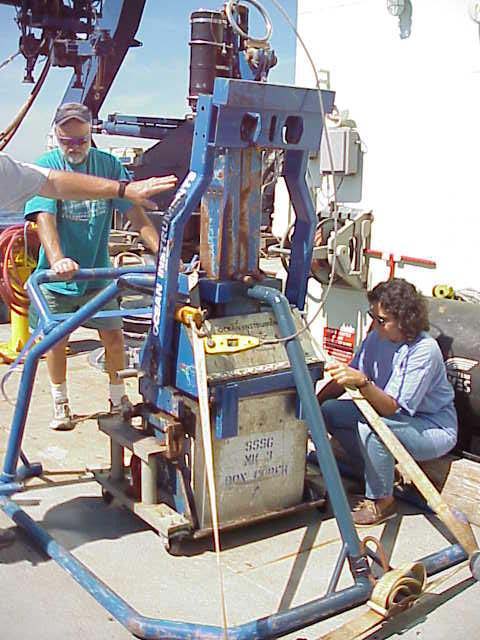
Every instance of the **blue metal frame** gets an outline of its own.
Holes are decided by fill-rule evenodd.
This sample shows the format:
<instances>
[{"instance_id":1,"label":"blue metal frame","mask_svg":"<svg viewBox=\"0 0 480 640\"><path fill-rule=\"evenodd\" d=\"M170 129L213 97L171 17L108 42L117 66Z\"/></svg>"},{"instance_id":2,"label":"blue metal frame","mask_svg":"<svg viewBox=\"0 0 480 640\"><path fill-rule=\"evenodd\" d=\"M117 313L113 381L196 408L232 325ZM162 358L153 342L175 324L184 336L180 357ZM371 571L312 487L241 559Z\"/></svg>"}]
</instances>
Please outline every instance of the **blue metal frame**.
<instances>
[{"instance_id":1,"label":"blue metal frame","mask_svg":"<svg viewBox=\"0 0 480 640\"><path fill-rule=\"evenodd\" d=\"M41 283L58 280L58 276L50 271L36 272L30 278L26 286L30 297L37 308L39 316L39 323L43 330L45 337L30 350L25 360L22 374L4 461L3 471L0 476L0 493L12 493L5 485L9 485L17 479L41 474L41 466L34 469L22 468L17 470L26 421L28 413L35 376L39 360L52 347L94 315L109 301L118 295L121 290L151 283L152 266L116 269L87 269L78 271L75 277L79 280L111 279L117 278L66 320L58 321L50 311L40 288ZM132 310L124 310L124 315L131 315Z\"/></svg>"},{"instance_id":2,"label":"blue metal frame","mask_svg":"<svg viewBox=\"0 0 480 640\"><path fill-rule=\"evenodd\" d=\"M0 507L33 538L40 548L64 568L119 621L139 638L220 638L223 633L222 628L160 620L150 619L140 615L54 540L13 502L6 497L18 489L15 478L28 476L28 471L17 470L18 459L21 454L21 446L38 360L44 353L92 316L107 302L125 288L143 287L151 281L147 269L142 273L129 272L125 268L119 277L67 320L57 323L48 312L39 284L55 278L52 272L36 273L30 279L28 288L34 302L38 306L41 319L49 329L45 338L32 349L26 357L6 452L3 472L0 478ZM356 585L285 613L281 613L229 630L229 638L266 638L277 637L365 601L373 588L366 570L354 573ZM118 271L113 270L93 269L81 271L76 275L80 279L96 279L118 276ZM182 499L178 486L175 490L175 499ZM36 465L36 473L40 472L42 468Z\"/></svg>"},{"instance_id":3,"label":"blue metal frame","mask_svg":"<svg viewBox=\"0 0 480 640\"><path fill-rule=\"evenodd\" d=\"M214 151L207 145L213 134L214 118L209 116L213 109L206 95L199 99L200 107L196 122L190 172L180 186L172 203L162 218L153 305L152 328L148 336L142 359L142 367L161 387L169 383L170 374L175 304L177 300L177 285L180 268L181 248L184 228L210 181L213 171Z\"/></svg>"},{"instance_id":4,"label":"blue metal frame","mask_svg":"<svg viewBox=\"0 0 480 640\"><path fill-rule=\"evenodd\" d=\"M206 252L207 278L199 280L200 299L218 304L237 304L242 295L272 308L283 338L297 332L290 305L304 308L317 217L305 178L309 153L319 151L322 131L320 99L325 113L332 111L334 96L333 92L272 85L254 81L216 78L213 95L199 96L189 171L162 220L159 253L156 268L111 270L94 269L77 272L77 279L110 278L114 281L83 307L67 318L50 314L39 285L54 279L51 271L33 275L28 286L32 301L37 306L45 337L26 356L0 481L0 508L125 627L138 638L166 640L224 638L224 630L220 627L148 618L139 614L43 530L8 496L22 488L19 481L41 473L41 465L29 463L20 451L38 362L42 355L92 316L113 314L99 310L123 289L150 288L154 282L152 328L143 349L140 388L144 401L181 420L184 406L174 373L178 360L174 313L176 304L189 293L186 279L179 274L184 227L201 200L209 214ZM326 594L317 600L226 630L230 640L272 639L290 633L368 601L374 584L365 550L360 543L314 391L311 369L307 366L300 341L295 338L284 343L292 371L251 380L215 385L217 438L236 435L239 398L273 389L296 388L300 408L315 442L318 460L344 544ZM258 286L248 289L249 283L235 282L235 277L256 276L260 222L261 150L284 150L284 176L296 216L285 296L274 287ZM137 29L145 0L105 0L102 24L112 35L115 45L103 86L98 85L99 57L82 67L84 88L74 88L74 78L62 101L85 102L96 116ZM468 558L458 543L421 560L431 575ZM238 73L253 80L264 78L273 59L265 52L256 71L240 56ZM170 497L179 511L185 508L180 470L168 462L173 486ZM354 585L339 592L335 589L344 561L348 560ZM191 382L191 348L188 357L181 353L188 387ZM115 126L137 127L140 134L145 124L137 120ZM171 122L158 123L158 135L164 135ZM120 315L132 315L130 308ZM25 466L17 468L20 457ZM197 396L192 383L191 395Z\"/></svg>"},{"instance_id":5,"label":"blue metal frame","mask_svg":"<svg viewBox=\"0 0 480 640\"><path fill-rule=\"evenodd\" d=\"M0 507L18 526L22 528L42 551L55 561L101 605L134 636L146 640L191 640L196 638L200 640L224 639L225 635L222 627L150 618L139 613L110 588L28 516L14 501L0 495ZM354 585L340 591L336 591L308 603L297 606L287 611L281 612L234 627L228 627L227 632L228 640L266 640L281 637L363 604L367 601L373 588L373 583L364 578L359 578ZM441 572L466 560L467 556L458 544L418 560L423 563L429 576Z\"/></svg>"},{"instance_id":6,"label":"blue metal frame","mask_svg":"<svg viewBox=\"0 0 480 640\"><path fill-rule=\"evenodd\" d=\"M291 365L296 387L310 432L315 445L319 464L343 541L347 548L351 568L354 576L369 575L368 563L361 547L351 514L350 507L343 486L338 468L332 451L322 414L316 397L314 388L305 359L302 347L298 338L285 342L285 347ZM247 292L249 296L271 306L279 327L281 336L286 337L296 334L296 328L288 300L283 294L273 289L261 286L255 286Z\"/></svg>"},{"instance_id":7,"label":"blue metal frame","mask_svg":"<svg viewBox=\"0 0 480 640\"><path fill-rule=\"evenodd\" d=\"M44 296L40 285L58 280L58 276L52 275L52 271L46 270L34 273L27 283L27 288L29 296L36 308L41 321L41 328L44 335L48 334L59 322L71 318L72 314L56 314L52 313ZM151 275L155 272L152 266L140 266L136 267L128 267L113 269L104 268L100 269L82 269L75 275L75 280L83 281L95 279L94 274L102 275L104 279L117 279L125 275L134 273L139 274ZM151 312L151 308L141 308L130 310L123 310L99 311L95 314L95 318L120 316L129 315L145 315Z\"/></svg>"},{"instance_id":8,"label":"blue metal frame","mask_svg":"<svg viewBox=\"0 0 480 640\"><path fill-rule=\"evenodd\" d=\"M216 78L213 96L203 95L199 97L190 170L163 218L162 224L153 307L153 321L142 361L142 367L159 387L171 384L173 372L173 331L181 246L184 228L186 223L214 178L214 169L225 149L250 153L252 148L285 150L285 176L297 217L296 229L292 240L291 271L287 281L287 298L300 309L303 308L310 267L316 219L314 206L307 187L305 176L309 152L319 150L322 130L320 102L322 98L327 114L333 107L334 93L314 90L223 78ZM225 197L240 202L241 181L232 189L230 177L216 171L215 180L222 181ZM212 253L220 255L221 233L213 241Z\"/></svg>"},{"instance_id":9,"label":"blue metal frame","mask_svg":"<svg viewBox=\"0 0 480 640\"><path fill-rule=\"evenodd\" d=\"M59 322L49 313L39 285L53 278L53 273L34 274L29 283L29 292L40 313L41 321L46 327L46 337L33 347L26 357L0 481L0 507L18 526L22 527L38 546L63 568L123 625L137 637L147 639L176 640L222 638L225 634L221 627L148 618L137 612L52 538L15 503L7 497L19 489L17 480L42 470L39 466L17 470L26 419L39 358L54 345L99 311L103 305L124 289L141 289L152 285L151 268L146 267L141 274L138 269L79 271L77 278L82 279L117 278L67 320ZM371 594L373 583L366 555L362 549L353 522L318 404L316 400L312 381L299 339L295 338L285 343L295 384L309 428L315 443L319 462L344 544L341 558L347 557L354 582L353 586L336 592L331 584L327 594L311 602L227 630L228 638L237 640L270 639L290 633L366 602ZM167 248L166 263L157 267L156 298L161 304L160 308L171 313L171 322L178 284L178 249L175 245L175 226L168 224L164 240L173 239ZM256 286L248 290L249 298L271 306L282 336L286 337L295 333L296 327L290 308L291 301L275 288ZM142 391L146 400L153 396L155 405L166 405L170 414L181 416L182 404L176 388L160 385L154 380L145 376ZM464 551L457 543L421 560L431 575L468 559ZM203 175L192 178L197 188L179 198L177 222L181 227L189 207L181 207L181 199L198 197L207 178ZM182 500L180 488L175 487L175 499ZM165 277L159 279L159 270ZM133 310L124 310L129 315ZM478 566L478 554L475 561Z\"/></svg>"}]
</instances>

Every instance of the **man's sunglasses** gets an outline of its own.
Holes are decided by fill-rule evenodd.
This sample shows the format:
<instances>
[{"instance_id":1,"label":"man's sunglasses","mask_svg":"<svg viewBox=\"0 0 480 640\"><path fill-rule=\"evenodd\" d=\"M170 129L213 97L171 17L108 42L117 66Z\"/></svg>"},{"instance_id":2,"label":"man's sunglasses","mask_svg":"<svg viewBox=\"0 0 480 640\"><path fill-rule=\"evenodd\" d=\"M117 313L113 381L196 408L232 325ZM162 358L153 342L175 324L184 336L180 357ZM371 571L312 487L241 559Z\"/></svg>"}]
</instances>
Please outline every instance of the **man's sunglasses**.
<instances>
[{"instance_id":1,"label":"man's sunglasses","mask_svg":"<svg viewBox=\"0 0 480 640\"><path fill-rule=\"evenodd\" d=\"M81 146L85 144L90 141L90 136L74 137L66 137L58 136L58 140L62 145L67 146Z\"/></svg>"},{"instance_id":2,"label":"man's sunglasses","mask_svg":"<svg viewBox=\"0 0 480 640\"><path fill-rule=\"evenodd\" d=\"M370 317L380 325L382 326L383 325L386 323L387 319L383 317L378 315L371 310L368 310L367 313Z\"/></svg>"}]
</instances>

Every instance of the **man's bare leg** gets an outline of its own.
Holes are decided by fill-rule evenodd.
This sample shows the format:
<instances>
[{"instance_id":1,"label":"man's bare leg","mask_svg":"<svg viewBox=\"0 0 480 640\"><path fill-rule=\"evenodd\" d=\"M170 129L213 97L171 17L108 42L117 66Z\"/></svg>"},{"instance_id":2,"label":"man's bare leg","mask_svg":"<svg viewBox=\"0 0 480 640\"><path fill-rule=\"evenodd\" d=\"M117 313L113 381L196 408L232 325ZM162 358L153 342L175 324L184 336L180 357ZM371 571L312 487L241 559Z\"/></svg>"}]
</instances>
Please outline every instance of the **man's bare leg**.
<instances>
[{"instance_id":1,"label":"man's bare leg","mask_svg":"<svg viewBox=\"0 0 480 640\"><path fill-rule=\"evenodd\" d=\"M52 348L47 354L47 367L51 383L58 385L66 382L66 371L67 367L66 348L68 341L68 335L66 338Z\"/></svg>"},{"instance_id":2,"label":"man's bare leg","mask_svg":"<svg viewBox=\"0 0 480 640\"><path fill-rule=\"evenodd\" d=\"M109 376L110 385L109 386L111 408L116 409L120 408L125 402L128 402L124 382L118 378L117 372L125 368L125 349L123 333L122 329L104 329L99 331L100 338L105 348L105 357L106 369Z\"/></svg>"},{"instance_id":3,"label":"man's bare leg","mask_svg":"<svg viewBox=\"0 0 480 640\"><path fill-rule=\"evenodd\" d=\"M67 361L66 356L66 348L68 341L68 336L47 352L47 366L51 384L51 390L53 402L54 416L49 426L55 430L69 430L73 429L74 425L71 419L71 413L68 401L66 382Z\"/></svg>"}]
</instances>

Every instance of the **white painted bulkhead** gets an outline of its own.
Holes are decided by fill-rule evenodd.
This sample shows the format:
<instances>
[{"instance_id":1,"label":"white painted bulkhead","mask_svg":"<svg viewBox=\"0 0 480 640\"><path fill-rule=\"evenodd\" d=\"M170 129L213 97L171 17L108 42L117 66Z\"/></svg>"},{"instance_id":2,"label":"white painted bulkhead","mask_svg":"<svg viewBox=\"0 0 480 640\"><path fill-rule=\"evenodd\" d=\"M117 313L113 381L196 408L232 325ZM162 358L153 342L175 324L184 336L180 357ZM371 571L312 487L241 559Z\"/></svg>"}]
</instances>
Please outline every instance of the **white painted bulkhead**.
<instances>
[{"instance_id":1,"label":"white painted bulkhead","mask_svg":"<svg viewBox=\"0 0 480 640\"><path fill-rule=\"evenodd\" d=\"M336 104L340 110L348 109L368 150L365 158L363 199L360 206L373 209L374 217L372 248L390 252L435 260L439 267L434 271L409 267L398 271L398 275L408 278L428 294L435 283L448 283L456 288L471 287L479 289L480 219L479 211L480 173L480 132L478 111L480 103L480 47L479 26L469 16L467 0L413 0L412 28L410 37L401 39L398 19L387 11L387 0L298 0L298 29L310 50L318 69L328 69L331 74L331 88L336 91ZM301 48L297 46L296 81L297 86L314 86L313 72ZM388 271L385 265L375 260L372 264L371 285L386 278ZM284 217L287 207L279 207Z\"/></svg>"}]
</instances>

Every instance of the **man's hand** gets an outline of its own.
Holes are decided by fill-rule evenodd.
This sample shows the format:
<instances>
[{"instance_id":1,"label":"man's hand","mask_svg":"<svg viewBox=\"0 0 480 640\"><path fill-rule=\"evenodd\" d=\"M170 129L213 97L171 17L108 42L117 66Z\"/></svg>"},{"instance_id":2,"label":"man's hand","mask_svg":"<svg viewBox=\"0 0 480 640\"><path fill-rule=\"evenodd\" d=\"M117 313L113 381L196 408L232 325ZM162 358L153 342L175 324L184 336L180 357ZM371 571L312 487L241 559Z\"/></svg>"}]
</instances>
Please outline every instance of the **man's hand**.
<instances>
[{"instance_id":1,"label":"man's hand","mask_svg":"<svg viewBox=\"0 0 480 640\"><path fill-rule=\"evenodd\" d=\"M154 177L129 183L126 187L125 192L125 198L138 205L150 210L155 210L158 208L156 204L148 199L152 196L174 188L177 183L177 177L172 175L161 177Z\"/></svg>"},{"instance_id":2,"label":"man's hand","mask_svg":"<svg viewBox=\"0 0 480 640\"><path fill-rule=\"evenodd\" d=\"M72 279L75 274L79 269L79 264L72 259L67 257L65 257L58 260L51 265L51 269L58 275L67 280Z\"/></svg>"},{"instance_id":3,"label":"man's hand","mask_svg":"<svg viewBox=\"0 0 480 640\"><path fill-rule=\"evenodd\" d=\"M344 387L347 386L360 386L364 384L367 378L364 373L361 372L340 362L333 362L326 365L325 369L336 383Z\"/></svg>"}]
</instances>

